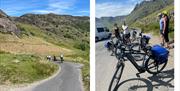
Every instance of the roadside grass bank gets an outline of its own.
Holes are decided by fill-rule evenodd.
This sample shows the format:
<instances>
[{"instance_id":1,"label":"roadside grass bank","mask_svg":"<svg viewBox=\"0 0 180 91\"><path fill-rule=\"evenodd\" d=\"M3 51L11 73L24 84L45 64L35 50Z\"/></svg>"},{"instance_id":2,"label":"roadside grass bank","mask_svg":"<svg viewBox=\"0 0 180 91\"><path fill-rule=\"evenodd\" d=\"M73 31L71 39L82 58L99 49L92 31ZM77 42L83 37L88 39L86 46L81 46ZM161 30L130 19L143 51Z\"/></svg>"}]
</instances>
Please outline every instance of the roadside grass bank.
<instances>
[{"instance_id":1,"label":"roadside grass bank","mask_svg":"<svg viewBox=\"0 0 180 91\"><path fill-rule=\"evenodd\" d=\"M84 88L85 91L90 91L90 71L89 56L89 52L85 51L78 51L76 50L75 54L67 55L66 55L64 59L66 60L64 61L76 62L74 63L79 63L83 64L82 71L81 69L82 75L82 76Z\"/></svg>"},{"instance_id":2,"label":"roadside grass bank","mask_svg":"<svg viewBox=\"0 0 180 91\"><path fill-rule=\"evenodd\" d=\"M32 55L26 54L12 54L7 52L1 51L0 52L0 85L11 85L27 83L31 83L35 81L44 79L50 76L55 73L58 69L58 65L56 65L50 62L42 60L40 57Z\"/></svg>"}]
</instances>

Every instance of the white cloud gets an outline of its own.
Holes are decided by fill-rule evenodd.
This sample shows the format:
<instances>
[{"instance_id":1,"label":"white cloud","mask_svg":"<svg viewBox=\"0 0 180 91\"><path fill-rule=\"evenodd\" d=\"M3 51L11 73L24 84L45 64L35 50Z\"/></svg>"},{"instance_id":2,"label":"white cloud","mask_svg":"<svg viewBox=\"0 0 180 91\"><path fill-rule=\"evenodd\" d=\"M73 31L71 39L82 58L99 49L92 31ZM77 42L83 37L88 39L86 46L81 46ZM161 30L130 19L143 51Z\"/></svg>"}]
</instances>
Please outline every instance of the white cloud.
<instances>
[{"instance_id":1,"label":"white cloud","mask_svg":"<svg viewBox=\"0 0 180 91\"><path fill-rule=\"evenodd\" d=\"M49 3L47 8L40 10L42 9L38 10L33 10L34 13L39 13L43 14L50 13L55 13L57 14L64 13L62 14L66 13L66 10L72 10L75 2L74 3L75 0L60 1L58 0L49 0Z\"/></svg>"},{"instance_id":2,"label":"white cloud","mask_svg":"<svg viewBox=\"0 0 180 91\"><path fill-rule=\"evenodd\" d=\"M111 16L115 16L126 15L130 13L133 9L135 5L131 4L127 5L128 4L117 3L108 2L104 3L96 4L96 17Z\"/></svg>"}]
</instances>

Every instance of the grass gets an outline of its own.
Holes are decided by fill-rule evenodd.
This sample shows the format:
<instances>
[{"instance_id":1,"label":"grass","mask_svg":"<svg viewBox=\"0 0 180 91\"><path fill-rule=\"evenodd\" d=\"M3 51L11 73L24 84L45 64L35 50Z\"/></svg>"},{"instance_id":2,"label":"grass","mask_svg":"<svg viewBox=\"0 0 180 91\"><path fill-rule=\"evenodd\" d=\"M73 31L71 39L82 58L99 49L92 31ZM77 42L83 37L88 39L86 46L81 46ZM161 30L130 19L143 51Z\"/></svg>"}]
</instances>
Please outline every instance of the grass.
<instances>
[{"instance_id":1,"label":"grass","mask_svg":"<svg viewBox=\"0 0 180 91\"><path fill-rule=\"evenodd\" d=\"M13 54L1 51L0 52L0 74L0 84L16 84L29 83L46 78L54 73L55 73L58 68L58 66L54 64L47 61L41 61L41 58L37 56L24 54Z\"/></svg>"},{"instance_id":2,"label":"grass","mask_svg":"<svg viewBox=\"0 0 180 91\"><path fill-rule=\"evenodd\" d=\"M29 69L30 73L25 74L21 77L19 77L26 81L15 81L15 85L17 83L29 83L39 79L40 78L42 79L48 75L41 69L45 68L47 68L51 65L54 65L50 63L45 64L41 63L43 61L38 61L38 60L42 60L45 56L50 55L52 55L59 56L61 53L64 54L65 60L69 60L73 62L84 64L83 68L82 69L82 75L85 89L87 89L84 91L89 91L90 89L90 79L89 81L90 76L89 55L89 48L90 50L89 41L89 35L90 34L86 33L86 37L84 37L79 40L74 40L74 35L72 36L67 33L64 34L64 38L58 38L55 34L48 32L50 33L48 33L33 25L25 24L21 23L17 23L17 26L21 29L21 33L18 39L14 36L9 34L4 34L0 33L0 39L1 45L0 43L1 50L11 53L7 53L1 54L1 56L5 61L5 57L9 56L13 56L6 60L15 60L26 59L29 57L33 59L31 60L21 61L15 66L19 65L23 66L24 65ZM22 78L27 76L26 75L35 75L32 80L31 78ZM21 72L21 70L13 70L10 68L8 71L12 70L12 71L11 73L16 72ZM37 62L35 61L36 57L31 57L31 55L37 55ZM7 78L9 76L7 72L3 74L7 74ZM43 73L46 74L44 76L39 73ZM11 65L7 65L7 67L9 66L11 67ZM5 82L9 80L3 80ZM16 78L16 76L14 73L13 76L14 74ZM28 65L25 64L30 64ZM28 71L23 71L26 72Z\"/></svg>"},{"instance_id":3,"label":"grass","mask_svg":"<svg viewBox=\"0 0 180 91\"><path fill-rule=\"evenodd\" d=\"M157 14L165 10L169 12L173 11L174 10L174 6L173 5L169 5L171 6L168 6L165 8L157 11L139 20L138 20L129 26L136 28L142 28L140 29L144 32L150 32L154 34L154 35L158 35L159 37L159 30L160 32L159 27L159 21L157 17ZM170 39L174 39L174 17L173 19L171 15L169 26L169 35Z\"/></svg>"},{"instance_id":4,"label":"grass","mask_svg":"<svg viewBox=\"0 0 180 91\"><path fill-rule=\"evenodd\" d=\"M89 80L90 76L90 72L89 57L89 50L87 51L76 50L74 54L67 55L65 56L65 60L77 63L80 63L84 65L82 69L82 73L83 81L85 89L85 91L89 91L90 89L90 78Z\"/></svg>"}]
</instances>

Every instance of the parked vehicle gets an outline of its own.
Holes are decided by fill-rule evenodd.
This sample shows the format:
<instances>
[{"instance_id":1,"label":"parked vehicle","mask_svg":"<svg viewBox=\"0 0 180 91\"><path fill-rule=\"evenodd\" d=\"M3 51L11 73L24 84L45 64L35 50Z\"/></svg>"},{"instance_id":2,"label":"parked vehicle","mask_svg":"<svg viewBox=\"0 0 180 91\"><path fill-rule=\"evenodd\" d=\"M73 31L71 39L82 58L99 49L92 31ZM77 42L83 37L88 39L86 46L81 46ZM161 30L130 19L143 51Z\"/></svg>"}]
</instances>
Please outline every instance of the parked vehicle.
<instances>
[{"instance_id":1,"label":"parked vehicle","mask_svg":"<svg viewBox=\"0 0 180 91\"><path fill-rule=\"evenodd\" d=\"M110 38L112 33L108 31L110 30L109 29L105 27L97 27L96 30L95 40L96 42L103 39Z\"/></svg>"}]
</instances>

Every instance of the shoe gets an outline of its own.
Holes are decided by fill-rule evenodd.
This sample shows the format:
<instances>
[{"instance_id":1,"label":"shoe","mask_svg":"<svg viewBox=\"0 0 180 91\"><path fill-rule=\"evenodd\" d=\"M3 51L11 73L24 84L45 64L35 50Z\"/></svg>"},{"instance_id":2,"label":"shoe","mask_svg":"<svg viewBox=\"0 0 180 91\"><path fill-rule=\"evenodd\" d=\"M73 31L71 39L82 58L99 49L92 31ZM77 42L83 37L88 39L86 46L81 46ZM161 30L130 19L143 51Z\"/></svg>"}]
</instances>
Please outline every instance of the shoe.
<instances>
[{"instance_id":1,"label":"shoe","mask_svg":"<svg viewBox=\"0 0 180 91\"><path fill-rule=\"evenodd\" d=\"M159 44L162 46L164 46L164 44L162 43Z\"/></svg>"}]
</instances>

